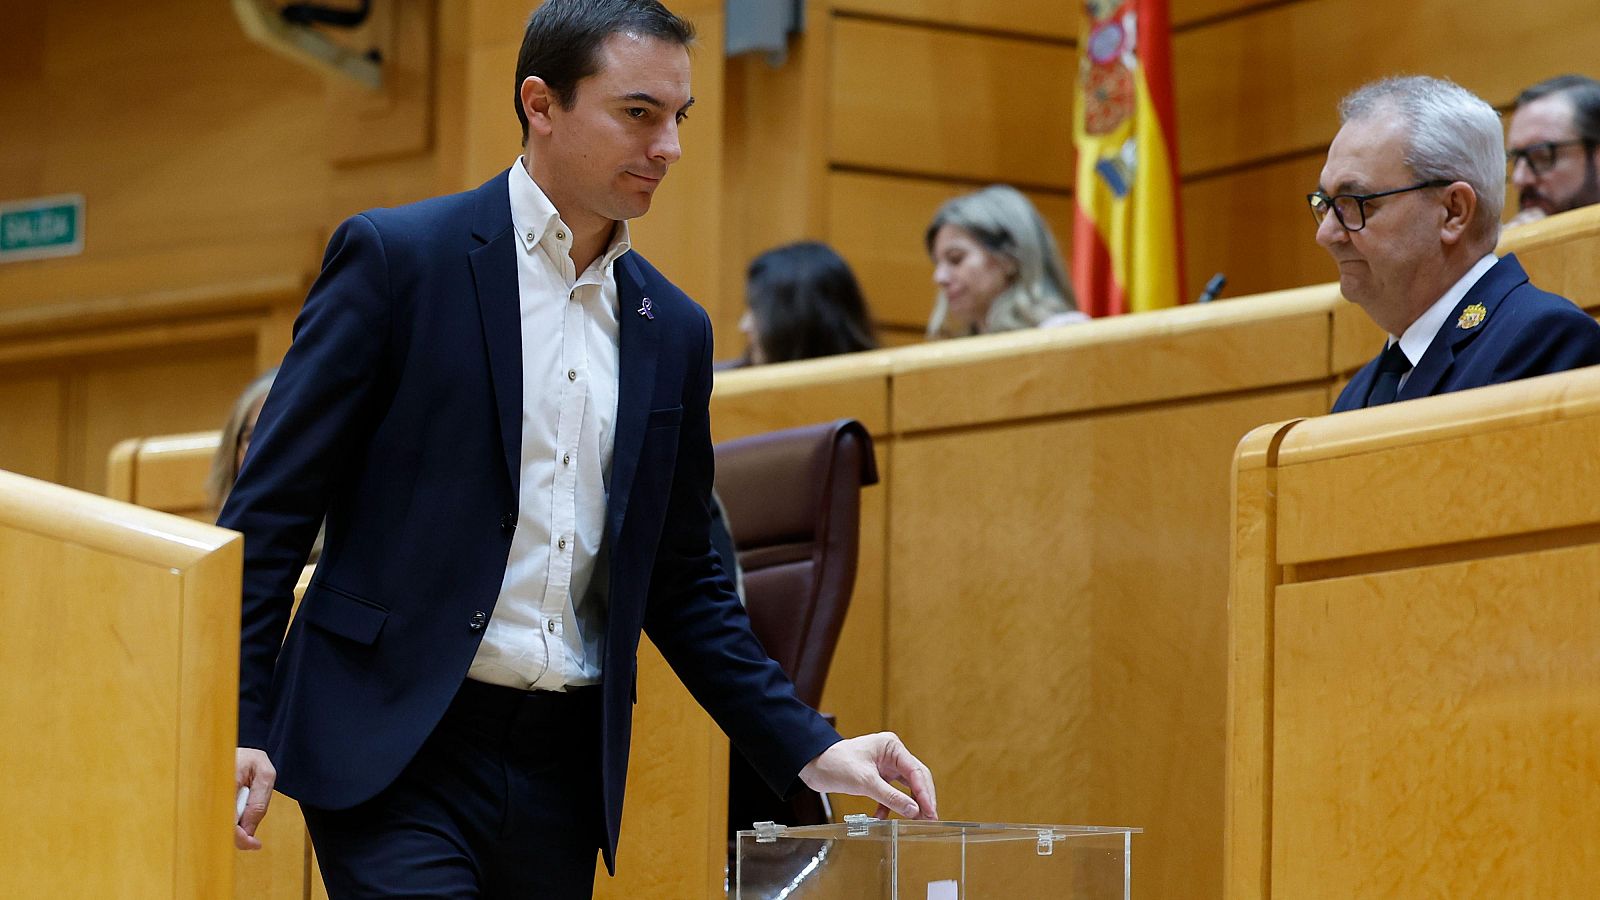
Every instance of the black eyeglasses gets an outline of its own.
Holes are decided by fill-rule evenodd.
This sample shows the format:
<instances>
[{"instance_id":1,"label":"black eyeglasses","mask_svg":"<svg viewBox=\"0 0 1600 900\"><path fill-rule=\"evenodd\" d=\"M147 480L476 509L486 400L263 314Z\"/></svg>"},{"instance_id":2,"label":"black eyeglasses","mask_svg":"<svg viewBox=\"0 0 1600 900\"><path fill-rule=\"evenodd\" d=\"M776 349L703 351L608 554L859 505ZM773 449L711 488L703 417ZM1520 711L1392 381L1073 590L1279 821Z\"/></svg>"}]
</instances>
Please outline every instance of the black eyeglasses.
<instances>
[{"instance_id":1,"label":"black eyeglasses","mask_svg":"<svg viewBox=\"0 0 1600 900\"><path fill-rule=\"evenodd\" d=\"M1446 186L1455 183L1450 180L1435 179L1393 190L1364 194L1347 194L1331 195L1318 191L1306 195L1314 219L1320 227L1331 208L1340 225L1348 232L1357 232L1363 229L1366 223L1365 204L1374 199L1429 188Z\"/></svg>"},{"instance_id":2,"label":"black eyeglasses","mask_svg":"<svg viewBox=\"0 0 1600 900\"><path fill-rule=\"evenodd\" d=\"M1595 142L1582 138L1564 141L1536 143L1525 147L1509 150L1507 155L1508 171L1513 171L1519 161L1526 162L1533 175L1541 175L1553 167L1557 159L1559 150L1571 146L1583 145L1588 148L1593 146Z\"/></svg>"}]
</instances>

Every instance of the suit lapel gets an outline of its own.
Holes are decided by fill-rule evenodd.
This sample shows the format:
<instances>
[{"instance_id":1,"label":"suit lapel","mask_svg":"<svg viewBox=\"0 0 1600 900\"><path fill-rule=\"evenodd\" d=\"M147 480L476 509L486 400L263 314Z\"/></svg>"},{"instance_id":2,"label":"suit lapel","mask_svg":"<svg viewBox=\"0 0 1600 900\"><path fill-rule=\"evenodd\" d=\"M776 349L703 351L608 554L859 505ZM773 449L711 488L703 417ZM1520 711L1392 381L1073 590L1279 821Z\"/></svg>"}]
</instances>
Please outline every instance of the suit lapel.
<instances>
[{"instance_id":1,"label":"suit lapel","mask_svg":"<svg viewBox=\"0 0 1600 900\"><path fill-rule=\"evenodd\" d=\"M1489 320L1501 302L1514 288L1529 279L1514 255L1508 255L1482 276L1455 306L1397 396L1397 401L1432 395L1453 367L1457 357L1473 339L1487 329ZM1482 305L1483 311L1467 315L1467 310L1475 305Z\"/></svg>"},{"instance_id":2,"label":"suit lapel","mask_svg":"<svg viewBox=\"0 0 1600 900\"><path fill-rule=\"evenodd\" d=\"M653 396L662 324L639 313L646 295L643 276L630 252L620 257L614 266L619 300L619 373L618 402L608 509L609 536L614 543L619 537L639 459Z\"/></svg>"},{"instance_id":3,"label":"suit lapel","mask_svg":"<svg viewBox=\"0 0 1600 900\"><path fill-rule=\"evenodd\" d=\"M469 253L491 376L505 463L514 497L519 488L522 398L521 317L516 255L517 244L511 221L506 173L502 173L479 189L473 234L484 243Z\"/></svg>"}]
</instances>

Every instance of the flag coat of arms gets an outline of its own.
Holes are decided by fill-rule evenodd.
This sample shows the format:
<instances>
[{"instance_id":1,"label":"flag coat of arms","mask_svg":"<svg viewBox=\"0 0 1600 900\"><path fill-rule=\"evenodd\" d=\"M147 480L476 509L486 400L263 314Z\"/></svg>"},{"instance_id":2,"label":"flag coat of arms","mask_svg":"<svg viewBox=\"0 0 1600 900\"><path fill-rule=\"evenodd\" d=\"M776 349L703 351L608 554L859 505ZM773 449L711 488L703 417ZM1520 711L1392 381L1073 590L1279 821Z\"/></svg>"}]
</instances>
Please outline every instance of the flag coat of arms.
<instances>
[{"instance_id":1,"label":"flag coat of arms","mask_svg":"<svg viewBox=\"0 0 1600 900\"><path fill-rule=\"evenodd\" d=\"M1088 0L1084 4L1074 128L1078 156L1071 275L1080 309L1098 316L1173 306L1183 301L1182 242L1167 0Z\"/></svg>"}]
</instances>

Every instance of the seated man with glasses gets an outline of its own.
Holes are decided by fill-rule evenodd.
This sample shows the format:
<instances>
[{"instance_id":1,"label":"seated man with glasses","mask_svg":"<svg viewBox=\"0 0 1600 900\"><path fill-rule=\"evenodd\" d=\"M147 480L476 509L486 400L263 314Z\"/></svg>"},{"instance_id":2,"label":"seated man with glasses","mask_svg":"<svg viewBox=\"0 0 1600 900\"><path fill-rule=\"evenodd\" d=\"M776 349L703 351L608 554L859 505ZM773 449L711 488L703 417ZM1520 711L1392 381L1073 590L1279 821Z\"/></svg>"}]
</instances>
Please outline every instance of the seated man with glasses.
<instances>
[{"instance_id":1,"label":"seated man with glasses","mask_svg":"<svg viewBox=\"0 0 1600 900\"><path fill-rule=\"evenodd\" d=\"M1532 85L1517 97L1511 117L1507 141L1511 180L1518 193L1519 211L1507 224L1515 225L1600 202L1600 95L1600 81L1580 75L1563 75Z\"/></svg>"},{"instance_id":2,"label":"seated man with glasses","mask_svg":"<svg viewBox=\"0 0 1600 900\"><path fill-rule=\"evenodd\" d=\"M1600 327L1570 301L1535 288L1515 256L1495 257L1507 176L1499 115L1486 102L1452 82L1424 77L1405 77L1370 83L1344 99L1340 107L1342 126L1330 146L1318 190L1307 197L1317 226L1316 239L1338 264L1342 293L1390 334L1384 352L1358 372L1333 406L1336 412L1487 385L1600 363Z\"/></svg>"}]
</instances>

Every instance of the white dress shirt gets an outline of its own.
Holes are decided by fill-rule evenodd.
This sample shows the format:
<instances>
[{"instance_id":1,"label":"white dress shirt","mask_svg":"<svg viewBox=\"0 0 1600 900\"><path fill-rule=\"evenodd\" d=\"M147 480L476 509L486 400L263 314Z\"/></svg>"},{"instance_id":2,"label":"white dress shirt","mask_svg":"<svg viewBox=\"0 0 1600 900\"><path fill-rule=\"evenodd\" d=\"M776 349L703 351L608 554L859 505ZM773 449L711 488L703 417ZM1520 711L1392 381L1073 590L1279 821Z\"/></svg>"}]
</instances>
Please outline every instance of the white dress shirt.
<instances>
[{"instance_id":1,"label":"white dress shirt","mask_svg":"<svg viewBox=\"0 0 1600 900\"><path fill-rule=\"evenodd\" d=\"M499 599L467 676L475 680L521 688L556 690L599 682L606 620L607 568L603 542L618 393L619 298L612 263L631 247L626 222L616 224L609 248L580 275L571 260L572 233L519 159L509 172L511 217L517 240L522 360L521 472L516 527Z\"/></svg>"},{"instance_id":2,"label":"white dress shirt","mask_svg":"<svg viewBox=\"0 0 1600 900\"><path fill-rule=\"evenodd\" d=\"M1498 257L1491 253L1484 256L1453 285L1398 338L1402 350L1412 368L1401 376L1398 386L1402 388L1443 326L1450 313L1466 294L1498 261ZM1392 346L1397 339L1391 334L1385 348Z\"/></svg>"}]
</instances>

